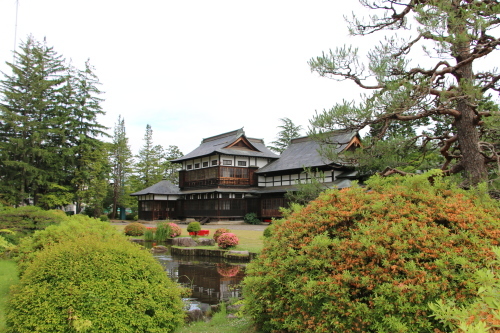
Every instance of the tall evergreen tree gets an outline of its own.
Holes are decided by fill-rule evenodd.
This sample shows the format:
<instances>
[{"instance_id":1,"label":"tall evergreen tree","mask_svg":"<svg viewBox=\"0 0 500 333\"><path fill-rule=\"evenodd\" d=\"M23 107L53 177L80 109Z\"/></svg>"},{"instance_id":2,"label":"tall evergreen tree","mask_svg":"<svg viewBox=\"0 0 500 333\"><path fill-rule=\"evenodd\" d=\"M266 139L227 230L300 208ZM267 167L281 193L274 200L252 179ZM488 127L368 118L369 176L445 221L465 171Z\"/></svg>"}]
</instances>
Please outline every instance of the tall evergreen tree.
<instances>
[{"instance_id":1,"label":"tall evergreen tree","mask_svg":"<svg viewBox=\"0 0 500 333\"><path fill-rule=\"evenodd\" d=\"M163 147L160 145L154 145L153 140L153 131L150 125L147 123L144 139L144 144L139 151L138 155L136 157L136 162L134 166L135 180L134 189L140 190L150 186L162 180L164 173L164 163L165 155Z\"/></svg>"},{"instance_id":2,"label":"tall evergreen tree","mask_svg":"<svg viewBox=\"0 0 500 333\"><path fill-rule=\"evenodd\" d=\"M62 96L62 89L65 79L62 73L64 69L64 60L52 48L36 41L31 36L20 46L20 52L15 52L15 63L7 63L12 70L12 75L4 74L5 78L1 83L2 99L0 106L0 191L7 202L16 205L32 201L36 205L42 196L51 193L55 188L58 194L70 190L57 182L64 170L60 157L61 151L57 141L61 133L61 126L60 103Z\"/></svg>"},{"instance_id":3,"label":"tall evergreen tree","mask_svg":"<svg viewBox=\"0 0 500 333\"><path fill-rule=\"evenodd\" d=\"M268 148L280 154L288 147L292 139L296 138L300 136L300 132L302 129L302 125L295 125L291 119L285 117L280 119L283 124L277 127L282 129L278 132L278 136L276 141L270 143L274 146L269 146Z\"/></svg>"},{"instance_id":4,"label":"tall evergreen tree","mask_svg":"<svg viewBox=\"0 0 500 333\"><path fill-rule=\"evenodd\" d=\"M179 168L178 164L170 162L173 160L181 157L184 155L176 145L169 145L166 151L165 156L164 169L165 171L164 178L174 184L178 185L179 181Z\"/></svg>"},{"instance_id":5,"label":"tall evergreen tree","mask_svg":"<svg viewBox=\"0 0 500 333\"><path fill-rule=\"evenodd\" d=\"M119 208L126 208L129 202L130 186L129 182L132 171L133 157L126 134L125 122L120 114L118 121L115 125L112 145L111 150L111 167L113 187L112 204L113 208L112 213L112 218L115 219Z\"/></svg>"}]
</instances>

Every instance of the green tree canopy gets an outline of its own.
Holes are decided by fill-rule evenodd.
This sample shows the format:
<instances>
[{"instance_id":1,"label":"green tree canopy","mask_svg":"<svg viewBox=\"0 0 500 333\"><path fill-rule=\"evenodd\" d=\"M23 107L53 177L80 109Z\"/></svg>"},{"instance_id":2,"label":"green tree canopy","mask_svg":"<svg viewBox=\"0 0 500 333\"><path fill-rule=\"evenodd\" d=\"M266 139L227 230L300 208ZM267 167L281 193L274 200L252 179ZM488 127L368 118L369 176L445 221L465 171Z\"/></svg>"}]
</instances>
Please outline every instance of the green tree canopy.
<instances>
[{"instance_id":1,"label":"green tree canopy","mask_svg":"<svg viewBox=\"0 0 500 333\"><path fill-rule=\"evenodd\" d=\"M296 138L300 136L300 132L302 129L302 125L295 125L291 119L285 117L280 119L283 124L277 127L281 129L278 133L277 140L272 142L271 141L272 146L268 146L268 148L280 154L288 147L292 139Z\"/></svg>"},{"instance_id":2,"label":"green tree canopy","mask_svg":"<svg viewBox=\"0 0 500 333\"><path fill-rule=\"evenodd\" d=\"M430 0L360 0L361 4L374 13L366 21L354 16L350 22L350 34L365 36L384 31L384 39L368 53L367 62L362 61L358 49L351 46L339 47L309 61L311 69L322 76L340 80L349 80L359 87L370 92L358 103L346 101L315 115L311 121L312 129L311 133L321 140L321 134L338 127L359 130L369 126L372 130L373 143L365 144L364 151L375 150L388 139L387 135L398 126L406 131L404 136L415 143L416 148L409 152L424 153L438 149L441 155L441 168L449 174L462 173L465 183L474 185L487 179L490 166L498 168L500 147L498 136L491 136L500 116L496 108L485 102L490 94L497 94L500 89L500 73L492 68L479 70L477 64L482 58L492 60L492 55L498 48L500 41L498 34L500 1ZM414 134L410 130L424 125L421 131ZM368 154L373 158L377 158L377 154Z\"/></svg>"}]
</instances>

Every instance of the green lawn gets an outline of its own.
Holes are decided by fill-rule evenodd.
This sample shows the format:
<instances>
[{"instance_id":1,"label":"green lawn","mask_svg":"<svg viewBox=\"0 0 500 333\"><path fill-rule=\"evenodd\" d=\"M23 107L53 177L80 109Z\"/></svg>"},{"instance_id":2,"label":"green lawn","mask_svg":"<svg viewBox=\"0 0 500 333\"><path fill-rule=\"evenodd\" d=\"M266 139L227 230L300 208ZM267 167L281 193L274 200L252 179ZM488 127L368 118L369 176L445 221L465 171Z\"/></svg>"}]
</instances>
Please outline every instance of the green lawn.
<instances>
[{"instance_id":1,"label":"green lawn","mask_svg":"<svg viewBox=\"0 0 500 333\"><path fill-rule=\"evenodd\" d=\"M11 285L15 284L18 280L16 263L11 260L0 260L0 332L5 332L5 309L8 293Z\"/></svg>"}]
</instances>

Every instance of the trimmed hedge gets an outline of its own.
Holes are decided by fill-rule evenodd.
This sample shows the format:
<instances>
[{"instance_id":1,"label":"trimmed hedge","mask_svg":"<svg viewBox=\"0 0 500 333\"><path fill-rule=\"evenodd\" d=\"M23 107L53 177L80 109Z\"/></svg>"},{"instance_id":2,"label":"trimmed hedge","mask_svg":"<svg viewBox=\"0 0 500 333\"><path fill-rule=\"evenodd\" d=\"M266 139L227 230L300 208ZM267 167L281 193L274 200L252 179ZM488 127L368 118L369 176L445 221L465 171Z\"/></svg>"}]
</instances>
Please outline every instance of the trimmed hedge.
<instances>
[{"instance_id":1,"label":"trimmed hedge","mask_svg":"<svg viewBox=\"0 0 500 333\"><path fill-rule=\"evenodd\" d=\"M34 261L28 266L19 283L12 290L8 304L6 317L7 333L42 332L71 332L75 331L96 332L172 332L183 323L184 315L181 297L183 289L167 277L161 265L146 251L126 240L116 241L103 241L91 236L85 236L49 247L37 253Z\"/></svg>"},{"instance_id":2,"label":"trimmed hedge","mask_svg":"<svg viewBox=\"0 0 500 333\"><path fill-rule=\"evenodd\" d=\"M265 240L265 246L260 256L249 264L244 282L245 308L263 332L432 332L447 331L445 325L432 317L428 304L443 299L451 299L458 305L465 305L477 293L471 282L475 271L494 257L490 247L500 244L500 204L491 199L485 190L466 191L454 187L436 172L416 176L383 178L374 177L367 182L367 189L356 186L347 189L326 191L305 207L294 206L288 211L284 220L273 227L272 236Z\"/></svg>"}]
</instances>

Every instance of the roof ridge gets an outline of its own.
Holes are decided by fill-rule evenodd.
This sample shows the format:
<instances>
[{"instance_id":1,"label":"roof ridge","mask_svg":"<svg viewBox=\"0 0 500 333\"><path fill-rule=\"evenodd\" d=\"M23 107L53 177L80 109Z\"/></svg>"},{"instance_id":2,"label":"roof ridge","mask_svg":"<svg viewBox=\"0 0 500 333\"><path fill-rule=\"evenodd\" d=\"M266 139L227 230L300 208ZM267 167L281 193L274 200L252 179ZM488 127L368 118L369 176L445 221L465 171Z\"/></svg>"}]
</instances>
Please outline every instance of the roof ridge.
<instances>
[{"instance_id":1,"label":"roof ridge","mask_svg":"<svg viewBox=\"0 0 500 333\"><path fill-rule=\"evenodd\" d=\"M228 132L216 135L211 137L205 138L202 141L202 143L204 143L216 140L221 138L233 136L235 135L240 136L244 135L243 127L239 129Z\"/></svg>"}]
</instances>

